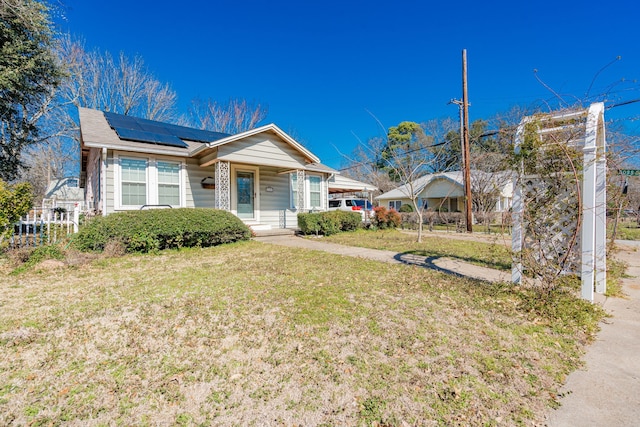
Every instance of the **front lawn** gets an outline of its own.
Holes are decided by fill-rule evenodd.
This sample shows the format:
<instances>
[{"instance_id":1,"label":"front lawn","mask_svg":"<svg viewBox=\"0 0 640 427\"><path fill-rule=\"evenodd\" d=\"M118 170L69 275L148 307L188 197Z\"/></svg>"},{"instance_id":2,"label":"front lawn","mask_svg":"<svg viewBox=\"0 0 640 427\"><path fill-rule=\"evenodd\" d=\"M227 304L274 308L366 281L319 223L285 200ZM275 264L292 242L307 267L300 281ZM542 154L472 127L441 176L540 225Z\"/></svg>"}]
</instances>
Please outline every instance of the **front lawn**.
<instances>
[{"instance_id":1,"label":"front lawn","mask_svg":"<svg viewBox=\"0 0 640 427\"><path fill-rule=\"evenodd\" d=\"M10 276L6 261L1 276L0 311L0 425L308 425L419 425L505 425L543 423L546 409L555 403L556 389L568 373L579 366L584 345L593 337L602 314L596 307L565 293L556 293L547 301L540 301L533 293L506 285L493 285L448 276L416 267L393 265L318 252L269 245L251 241L203 249L193 249L98 259L88 264L59 267L39 265Z\"/></svg>"}]
</instances>

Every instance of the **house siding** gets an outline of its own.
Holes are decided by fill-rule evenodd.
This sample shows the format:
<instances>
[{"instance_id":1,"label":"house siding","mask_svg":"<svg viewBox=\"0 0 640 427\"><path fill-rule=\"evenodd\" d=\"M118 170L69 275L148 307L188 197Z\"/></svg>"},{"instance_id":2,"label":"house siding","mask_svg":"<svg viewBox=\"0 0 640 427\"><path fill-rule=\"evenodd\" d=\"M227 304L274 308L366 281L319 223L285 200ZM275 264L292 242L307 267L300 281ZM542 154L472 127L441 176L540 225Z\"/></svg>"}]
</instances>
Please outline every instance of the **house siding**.
<instances>
[{"instance_id":1,"label":"house siding","mask_svg":"<svg viewBox=\"0 0 640 427\"><path fill-rule=\"evenodd\" d=\"M297 228L297 212L291 208L291 193L289 181L289 174L278 174L278 169L271 167L260 167L259 171L260 177L260 205L260 223L267 224L275 228L279 228L286 224L286 228ZM271 187L273 191L268 192L266 187ZM286 221L283 220L286 215Z\"/></svg>"},{"instance_id":2,"label":"house siding","mask_svg":"<svg viewBox=\"0 0 640 427\"><path fill-rule=\"evenodd\" d=\"M436 179L429 183L425 188L419 196L423 198L428 196L430 198L446 198L463 197L464 193L463 188L459 185L445 179Z\"/></svg>"},{"instance_id":3,"label":"house siding","mask_svg":"<svg viewBox=\"0 0 640 427\"><path fill-rule=\"evenodd\" d=\"M215 208L215 189L203 189L201 182L204 178L215 176L214 166L200 167L197 159L189 158L186 164L186 207L207 208Z\"/></svg>"},{"instance_id":4,"label":"house siding","mask_svg":"<svg viewBox=\"0 0 640 427\"><path fill-rule=\"evenodd\" d=\"M88 209L96 211L101 210L102 191L100 171L101 165L101 160L100 149L96 148L92 148L89 152L87 160L86 171L85 198L85 204Z\"/></svg>"},{"instance_id":5,"label":"house siding","mask_svg":"<svg viewBox=\"0 0 640 427\"><path fill-rule=\"evenodd\" d=\"M239 141L219 147L218 152L217 159L227 161L234 163L241 163L294 169L299 168L306 163L304 156L283 140L271 133L255 135Z\"/></svg>"}]
</instances>

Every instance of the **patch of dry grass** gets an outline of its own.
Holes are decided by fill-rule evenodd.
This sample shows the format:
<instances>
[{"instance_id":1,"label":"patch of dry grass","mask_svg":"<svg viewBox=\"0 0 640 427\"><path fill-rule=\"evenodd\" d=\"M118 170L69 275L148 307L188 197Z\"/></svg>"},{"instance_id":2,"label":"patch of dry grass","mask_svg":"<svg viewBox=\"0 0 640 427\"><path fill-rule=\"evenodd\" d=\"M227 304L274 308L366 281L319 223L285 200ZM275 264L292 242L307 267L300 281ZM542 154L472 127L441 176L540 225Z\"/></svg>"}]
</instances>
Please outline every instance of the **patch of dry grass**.
<instances>
[{"instance_id":1,"label":"patch of dry grass","mask_svg":"<svg viewBox=\"0 0 640 427\"><path fill-rule=\"evenodd\" d=\"M553 402L558 382L578 365L583 345L593 335L601 312L564 293L544 306L526 291L454 278L420 268L386 264L316 252L248 242L212 248L96 260L51 271L37 268L13 276L3 273L0 302L0 424L33 425L360 425L385 424L484 425L541 423L546 406Z\"/></svg>"},{"instance_id":2,"label":"patch of dry grass","mask_svg":"<svg viewBox=\"0 0 640 427\"><path fill-rule=\"evenodd\" d=\"M408 233L395 230L361 230L354 232L337 234L324 238L328 241L345 245L387 250L414 254L422 256L447 257L459 259L477 265L502 270L511 270L511 253L505 241L505 236L499 235L472 235L464 234L424 233L422 243L416 243L416 233Z\"/></svg>"}]
</instances>

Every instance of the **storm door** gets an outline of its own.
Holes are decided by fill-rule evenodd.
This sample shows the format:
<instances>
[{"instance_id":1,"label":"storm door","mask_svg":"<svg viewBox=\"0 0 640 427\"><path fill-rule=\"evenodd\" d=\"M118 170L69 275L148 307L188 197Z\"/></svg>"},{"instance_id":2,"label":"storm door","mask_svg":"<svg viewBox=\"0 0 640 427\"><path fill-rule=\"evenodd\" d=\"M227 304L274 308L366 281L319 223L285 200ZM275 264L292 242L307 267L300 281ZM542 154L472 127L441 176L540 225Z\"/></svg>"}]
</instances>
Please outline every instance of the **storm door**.
<instances>
[{"instance_id":1,"label":"storm door","mask_svg":"<svg viewBox=\"0 0 640 427\"><path fill-rule=\"evenodd\" d=\"M237 171L236 176L237 200L237 214L239 218L246 219L255 219L254 206L254 173L247 171Z\"/></svg>"}]
</instances>

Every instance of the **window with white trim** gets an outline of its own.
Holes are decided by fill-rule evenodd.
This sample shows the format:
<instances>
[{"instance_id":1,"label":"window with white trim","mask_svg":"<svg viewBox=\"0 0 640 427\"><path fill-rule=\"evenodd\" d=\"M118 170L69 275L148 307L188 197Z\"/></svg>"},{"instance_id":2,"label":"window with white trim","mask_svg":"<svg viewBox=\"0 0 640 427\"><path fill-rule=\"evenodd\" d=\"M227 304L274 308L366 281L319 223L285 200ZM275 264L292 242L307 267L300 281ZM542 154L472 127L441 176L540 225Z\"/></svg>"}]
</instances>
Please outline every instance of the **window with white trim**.
<instances>
[{"instance_id":1,"label":"window with white trim","mask_svg":"<svg viewBox=\"0 0 640 427\"><path fill-rule=\"evenodd\" d=\"M397 211L399 211L402 204L402 201L398 200L392 200L390 201L389 202L389 209L393 209Z\"/></svg>"},{"instance_id":2,"label":"window with white trim","mask_svg":"<svg viewBox=\"0 0 640 427\"><path fill-rule=\"evenodd\" d=\"M147 161L144 159L120 158L121 194L121 205L126 206L136 206L146 204L147 198Z\"/></svg>"},{"instance_id":3,"label":"window with white trim","mask_svg":"<svg viewBox=\"0 0 640 427\"><path fill-rule=\"evenodd\" d=\"M309 175L308 179L309 183L309 193L310 201L309 206L313 209L318 209L322 208L322 190L321 192L322 184L322 180L320 176L313 175Z\"/></svg>"},{"instance_id":4,"label":"window with white trim","mask_svg":"<svg viewBox=\"0 0 640 427\"><path fill-rule=\"evenodd\" d=\"M180 164L175 162L157 161L158 187L158 204L163 204L175 206L180 206Z\"/></svg>"},{"instance_id":5,"label":"window with white trim","mask_svg":"<svg viewBox=\"0 0 640 427\"><path fill-rule=\"evenodd\" d=\"M184 162L159 159L151 155L144 157L119 157L117 152L114 156L115 164L115 183L114 192L116 210L137 209L144 205L169 205L173 207L185 207Z\"/></svg>"}]
</instances>

